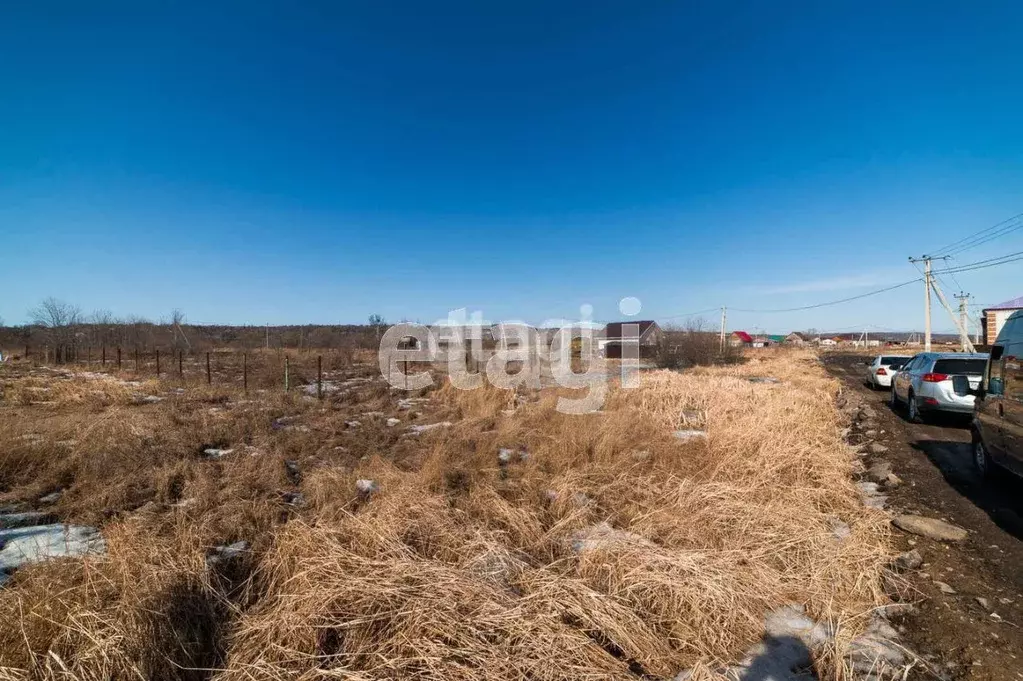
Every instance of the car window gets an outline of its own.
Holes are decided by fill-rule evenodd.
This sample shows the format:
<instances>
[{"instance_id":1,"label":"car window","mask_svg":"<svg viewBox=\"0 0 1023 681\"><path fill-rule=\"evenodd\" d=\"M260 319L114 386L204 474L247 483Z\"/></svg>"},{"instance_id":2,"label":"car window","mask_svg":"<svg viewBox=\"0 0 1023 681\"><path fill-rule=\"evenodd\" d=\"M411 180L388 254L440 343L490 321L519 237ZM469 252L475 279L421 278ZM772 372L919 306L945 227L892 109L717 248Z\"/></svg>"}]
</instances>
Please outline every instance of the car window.
<instances>
[{"instance_id":1,"label":"car window","mask_svg":"<svg viewBox=\"0 0 1023 681\"><path fill-rule=\"evenodd\" d=\"M1023 316L1017 313L1010 322L1011 326L1008 336L1008 342L1014 344L1023 342Z\"/></svg>"},{"instance_id":2,"label":"car window","mask_svg":"<svg viewBox=\"0 0 1023 681\"><path fill-rule=\"evenodd\" d=\"M983 375L987 361L983 359L940 359L935 362L934 373L951 374L956 374Z\"/></svg>"},{"instance_id":3,"label":"car window","mask_svg":"<svg viewBox=\"0 0 1023 681\"><path fill-rule=\"evenodd\" d=\"M880 363L894 369L898 369L904 367L908 360L903 357L883 357L880 358Z\"/></svg>"},{"instance_id":4,"label":"car window","mask_svg":"<svg viewBox=\"0 0 1023 681\"><path fill-rule=\"evenodd\" d=\"M1012 343L1023 340L1023 316L1018 316L1015 314L1007 320L1000 331L996 340L996 343L1007 346Z\"/></svg>"},{"instance_id":5,"label":"car window","mask_svg":"<svg viewBox=\"0 0 1023 681\"><path fill-rule=\"evenodd\" d=\"M1023 402L1023 341L1010 343L1006 348L1001 362L1004 382L1004 394L1007 399Z\"/></svg>"},{"instance_id":6,"label":"car window","mask_svg":"<svg viewBox=\"0 0 1023 681\"><path fill-rule=\"evenodd\" d=\"M911 372L920 369L926 358L918 356L911 359L909 363L903 367L903 371Z\"/></svg>"},{"instance_id":7,"label":"car window","mask_svg":"<svg viewBox=\"0 0 1023 681\"><path fill-rule=\"evenodd\" d=\"M985 389L988 394L994 396L998 396L1002 395L1004 391L1003 372L1003 363L1004 347L996 345L991 348L990 359L985 380Z\"/></svg>"}]
</instances>

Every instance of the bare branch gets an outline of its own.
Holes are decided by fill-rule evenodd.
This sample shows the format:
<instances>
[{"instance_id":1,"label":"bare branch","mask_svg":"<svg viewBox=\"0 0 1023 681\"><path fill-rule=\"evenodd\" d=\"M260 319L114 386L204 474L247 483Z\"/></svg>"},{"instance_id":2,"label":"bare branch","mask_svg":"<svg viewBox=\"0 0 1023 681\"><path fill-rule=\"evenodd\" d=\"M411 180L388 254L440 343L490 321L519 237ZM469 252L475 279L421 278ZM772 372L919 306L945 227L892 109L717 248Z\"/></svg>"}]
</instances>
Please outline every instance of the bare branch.
<instances>
[{"instance_id":1,"label":"bare branch","mask_svg":"<svg viewBox=\"0 0 1023 681\"><path fill-rule=\"evenodd\" d=\"M48 297L42 301L38 307L30 310L28 314L34 323L50 329L60 329L78 324L81 320L81 311L79 307L65 302L52 297Z\"/></svg>"}]
</instances>

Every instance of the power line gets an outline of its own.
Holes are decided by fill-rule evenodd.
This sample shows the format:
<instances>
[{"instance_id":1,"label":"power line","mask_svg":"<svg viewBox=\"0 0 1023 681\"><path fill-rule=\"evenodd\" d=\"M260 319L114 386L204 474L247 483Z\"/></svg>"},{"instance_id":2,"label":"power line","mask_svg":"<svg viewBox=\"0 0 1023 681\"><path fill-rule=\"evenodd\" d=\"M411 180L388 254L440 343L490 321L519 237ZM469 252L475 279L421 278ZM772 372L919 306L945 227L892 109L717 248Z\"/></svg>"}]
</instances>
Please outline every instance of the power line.
<instances>
[{"instance_id":1,"label":"power line","mask_svg":"<svg viewBox=\"0 0 1023 681\"><path fill-rule=\"evenodd\" d=\"M971 271L1005 264L1023 259L1023 251L1012 253L971 263L964 265L935 271L935 274L952 273Z\"/></svg>"},{"instance_id":2,"label":"power line","mask_svg":"<svg viewBox=\"0 0 1023 681\"><path fill-rule=\"evenodd\" d=\"M952 243L935 251L935 255L951 255L975 247L1023 227L1023 213L1021 213L990 227L986 228Z\"/></svg>"},{"instance_id":3,"label":"power line","mask_svg":"<svg viewBox=\"0 0 1023 681\"><path fill-rule=\"evenodd\" d=\"M716 312L720 310L719 306L700 311L682 314L673 315L669 316L657 317L654 319L662 320L666 320L682 318L696 316L702 314L706 314L712 312Z\"/></svg>"},{"instance_id":4,"label":"power line","mask_svg":"<svg viewBox=\"0 0 1023 681\"><path fill-rule=\"evenodd\" d=\"M732 311L748 313L778 313L802 311L835 305L876 295L901 288L922 281L922 277L909 280L880 289L842 299L793 308L773 309L750 309L727 307ZM966 272L1023 260L1023 251L1021 251L958 266L932 271L932 276L948 274L958 283L954 276L955 273ZM655 318L661 320L667 320L717 312L721 308L709 308L701 311ZM946 287L951 288L948 284L942 280Z\"/></svg>"},{"instance_id":5,"label":"power line","mask_svg":"<svg viewBox=\"0 0 1023 681\"><path fill-rule=\"evenodd\" d=\"M805 306L792 308L780 309L765 309L761 310L734 308L730 307L727 309L749 313L774 313L799 311L812 309L839 304L875 295L907 286L911 284L921 282L920 278L910 280L896 284L877 290L842 299Z\"/></svg>"}]
</instances>

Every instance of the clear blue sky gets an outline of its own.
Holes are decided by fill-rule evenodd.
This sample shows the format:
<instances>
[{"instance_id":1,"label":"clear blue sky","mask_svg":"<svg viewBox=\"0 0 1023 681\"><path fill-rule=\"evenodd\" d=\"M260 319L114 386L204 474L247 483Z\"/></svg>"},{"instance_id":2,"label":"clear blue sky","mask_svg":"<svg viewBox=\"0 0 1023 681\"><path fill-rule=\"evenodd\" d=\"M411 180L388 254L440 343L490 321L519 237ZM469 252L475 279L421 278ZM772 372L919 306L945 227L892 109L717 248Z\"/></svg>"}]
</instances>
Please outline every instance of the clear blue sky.
<instances>
[{"instance_id":1,"label":"clear blue sky","mask_svg":"<svg viewBox=\"0 0 1023 681\"><path fill-rule=\"evenodd\" d=\"M79 305L159 318L178 306L194 322L363 322L370 313L430 321L464 305L492 320L576 317L581 304L593 304L596 319L615 319L619 298L636 295L645 303L641 317L664 317L721 305L754 309L798 306L850 296L915 276L905 257L923 253L1023 211L1023 51L1020 3L537 2L91 3L5 3L0 14L0 318L19 324L37 301L49 294ZM731 328L922 327L922 286L848 304L794 314L731 313ZM1023 294L1023 268L1016 263L959 276L979 302L994 303ZM961 255L961 263L1023 248L1023 230Z\"/></svg>"}]
</instances>

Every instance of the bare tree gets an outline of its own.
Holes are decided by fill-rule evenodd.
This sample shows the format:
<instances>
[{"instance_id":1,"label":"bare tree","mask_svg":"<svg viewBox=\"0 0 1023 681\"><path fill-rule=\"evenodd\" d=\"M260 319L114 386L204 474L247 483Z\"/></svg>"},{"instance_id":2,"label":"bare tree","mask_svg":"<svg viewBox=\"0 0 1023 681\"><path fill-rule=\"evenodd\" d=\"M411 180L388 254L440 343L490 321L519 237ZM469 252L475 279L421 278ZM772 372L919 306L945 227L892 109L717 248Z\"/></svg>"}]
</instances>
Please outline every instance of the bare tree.
<instances>
[{"instance_id":1,"label":"bare tree","mask_svg":"<svg viewBox=\"0 0 1023 681\"><path fill-rule=\"evenodd\" d=\"M377 339L378 344L380 340L382 326L386 323L383 316L379 314L371 314L368 319L370 326L374 327L376 331Z\"/></svg>"},{"instance_id":2,"label":"bare tree","mask_svg":"<svg viewBox=\"0 0 1023 681\"><path fill-rule=\"evenodd\" d=\"M115 323L115 319L113 313L108 310L100 309L102 310L95 310L89 317L89 321L94 324L105 326L111 325Z\"/></svg>"},{"instance_id":3,"label":"bare tree","mask_svg":"<svg viewBox=\"0 0 1023 681\"><path fill-rule=\"evenodd\" d=\"M187 338L182 327L186 320L184 313L180 308L174 308L171 313L171 323L173 338L173 345L175 350L180 350L184 347L190 351L190 343Z\"/></svg>"},{"instance_id":4,"label":"bare tree","mask_svg":"<svg viewBox=\"0 0 1023 681\"><path fill-rule=\"evenodd\" d=\"M75 325L80 322L81 308L49 296L41 302L39 306L29 311L28 314L34 323L49 329L58 329Z\"/></svg>"},{"instance_id":5,"label":"bare tree","mask_svg":"<svg viewBox=\"0 0 1023 681\"><path fill-rule=\"evenodd\" d=\"M55 356L62 359L67 357L67 349L75 346L77 341L76 328L81 323L81 311L79 307L65 302L52 297L48 297L42 301L38 307L28 311L30 318L34 324L43 327L47 341L53 344L56 352Z\"/></svg>"},{"instance_id":6,"label":"bare tree","mask_svg":"<svg viewBox=\"0 0 1023 681\"><path fill-rule=\"evenodd\" d=\"M708 365L718 363L727 363L735 360L735 350L726 346L723 355L719 346L719 338L718 333L708 330L709 326L702 317L688 320L683 326L667 325L663 328L663 335L658 347L657 360L658 366L677 370L699 365Z\"/></svg>"},{"instance_id":7,"label":"bare tree","mask_svg":"<svg viewBox=\"0 0 1023 681\"><path fill-rule=\"evenodd\" d=\"M99 309L92 312L88 317L88 322L91 326L92 340L93 344L103 346L111 344L115 342L113 328L117 321L112 312L104 309Z\"/></svg>"}]
</instances>

